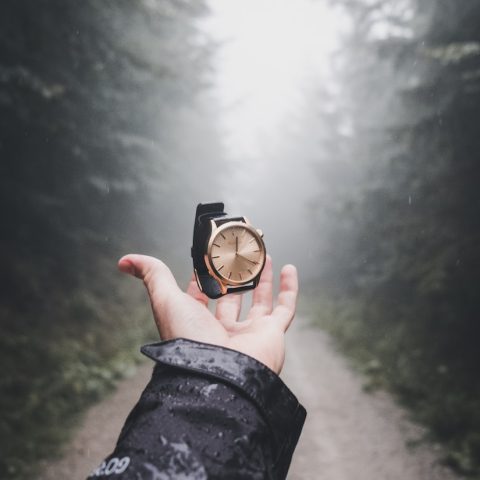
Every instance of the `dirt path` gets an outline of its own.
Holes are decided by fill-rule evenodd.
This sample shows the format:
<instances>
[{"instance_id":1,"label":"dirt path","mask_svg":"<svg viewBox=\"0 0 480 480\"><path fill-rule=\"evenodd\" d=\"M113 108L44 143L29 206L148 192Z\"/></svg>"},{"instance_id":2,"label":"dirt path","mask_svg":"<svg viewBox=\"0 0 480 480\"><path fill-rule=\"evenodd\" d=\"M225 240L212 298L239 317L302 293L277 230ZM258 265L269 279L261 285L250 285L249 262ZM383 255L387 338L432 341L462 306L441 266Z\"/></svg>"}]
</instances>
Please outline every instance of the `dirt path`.
<instances>
[{"instance_id":1,"label":"dirt path","mask_svg":"<svg viewBox=\"0 0 480 480\"><path fill-rule=\"evenodd\" d=\"M361 380L348 367L344 359L334 351L327 336L316 328L309 326L305 320L297 319L295 327L288 333L287 360L282 377L307 408L308 416L288 478L294 480L449 480L458 478L439 465L437 460L438 454L432 446L424 445L411 449L406 446L407 442L418 439L423 431L408 421L405 412L395 405L388 395L381 393L372 395L363 392ZM62 460L47 465L39 480L69 479L82 480L112 450L123 421L147 382L151 371L151 364L141 367L133 378L125 380L114 394L90 410Z\"/></svg>"},{"instance_id":2,"label":"dirt path","mask_svg":"<svg viewBox=\"0 0 480 480\"><path fill-rule=\"evenodd\" d=\"M143 389L148 382L151 374L152 364L148 362L141 366L133 377L127 379L120 383L117 390L88 411L81 426L74 436L69 446L65 450L66 454L61 460L45 463L43 472L38 478L42 480L84 480L90 472L100 464L104 457L112 451L126 417L138 399Z\"/></svg>"},{"instance_id":3,"label":"dirt path","mask_svg":"<svg viewBox=\"0 0 480 480\"><path fill-rule=\"evenodd\" d=\"M296 319L296 326L289 331L287 345L287 360L282 377L306 408L308 413L307 420L290 471L289 480L451 480L459 478L437 463L439 454L430 444L410 449L405 445L422 437L423 429L408 421L407 414L394 403L389 395L381 392L371 395L362 390L362 380L348 366L346 360L335 351L328 336L318 329L310 326L305 320Z\"/></svg>"}]
</instances>

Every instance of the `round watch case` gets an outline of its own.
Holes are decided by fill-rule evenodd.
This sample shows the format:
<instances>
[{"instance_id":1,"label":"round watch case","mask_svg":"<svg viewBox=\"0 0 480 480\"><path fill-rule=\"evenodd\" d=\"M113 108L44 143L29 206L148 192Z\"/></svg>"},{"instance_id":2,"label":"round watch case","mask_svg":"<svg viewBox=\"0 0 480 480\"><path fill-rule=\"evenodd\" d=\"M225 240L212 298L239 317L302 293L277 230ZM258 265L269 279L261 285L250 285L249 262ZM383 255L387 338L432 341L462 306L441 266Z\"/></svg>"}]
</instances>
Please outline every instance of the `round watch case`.
<instances>
[{"instance_id":1,"label":"round watch case","mask_svg":"<svg viewBox=\"0 0 480 480\"><path fill-rule=\"evenodd\" d=\"M262 236L263 234L248 223L239 221L232 221L226 222L218 227L212 219L212 231L207 246L207 251L205 255L205 262L210 275L216 279L220 283L234 286L245 285L255 280L261 273L264 267L266 259L266 251ZM226 237L225 233L230 230L234 231L235 229L247 232L250 238L249 242L255 241L258 250L247 252L250 253L258 253L254 260L244 257L249 262L252 264L251 268L242 270L246 272L243 279L241 273L239 278L229 278L227 272L221 273L222 267L216 267L214 262L213 253L220 253L224 255L234 253L239 254L236 252L232 252L234 249L234 242L228 242L228 245L219 252L213 252L216 248L221 246L216 241L219 237Z\"/></svg>"}]
</instances>

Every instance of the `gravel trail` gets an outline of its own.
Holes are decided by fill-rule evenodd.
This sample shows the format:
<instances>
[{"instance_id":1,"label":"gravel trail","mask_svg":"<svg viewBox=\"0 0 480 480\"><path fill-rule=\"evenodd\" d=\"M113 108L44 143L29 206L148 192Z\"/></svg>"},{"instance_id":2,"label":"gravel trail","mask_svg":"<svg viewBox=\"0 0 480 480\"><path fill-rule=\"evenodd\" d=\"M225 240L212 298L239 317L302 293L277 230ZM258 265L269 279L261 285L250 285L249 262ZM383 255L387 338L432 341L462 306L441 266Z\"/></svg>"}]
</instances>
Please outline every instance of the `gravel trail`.
<instances>
[{"instance_id":1,"label":"gravel trail","mask_svg":"<svg viewBox=\"0 0 480 480\"><path fill-rule=\"evenodd\" d=\"M297 318L287 336L287 358L282 377L304 405L308 411L307 421L293 460L288 479L293 480L451 480L459 478L438 463L439 450L425 443L411 449L406 445L421 438L423 430L409 421L406 412L397 406L387 394L380 392L373 394L365 393L362 388L362 379L350 369L344 358L334 350L327 335L318 329L309 325L307 319ZM135 376L120 383L116 392L89 410L62 459L44 464L39 480L53 480L61 479L83 480L113 448L123 422L148 381L151 371L151 363L140 366Z\"/></svg>"},{"instance_id":2,"label":"gravel trail","mask_svg":"<svg viewBox=\"0 0 480 480\"><path fill-rule=\"evenodd\" d=\"M290 480L451 480L460 478L439 464L440 451L427 443L410 449L407 445L420 439L424 432L422 428L409 421L407 412L397 406L389 395L383 392L366 393L362 387L362 379L350 369L345 358L335 351L329 337L317 328L310 326L307 320L298 318L287 336L287 357L282 377L307 409L307 420L294 457L289 476Z\"/></svg>"}]
</instances>

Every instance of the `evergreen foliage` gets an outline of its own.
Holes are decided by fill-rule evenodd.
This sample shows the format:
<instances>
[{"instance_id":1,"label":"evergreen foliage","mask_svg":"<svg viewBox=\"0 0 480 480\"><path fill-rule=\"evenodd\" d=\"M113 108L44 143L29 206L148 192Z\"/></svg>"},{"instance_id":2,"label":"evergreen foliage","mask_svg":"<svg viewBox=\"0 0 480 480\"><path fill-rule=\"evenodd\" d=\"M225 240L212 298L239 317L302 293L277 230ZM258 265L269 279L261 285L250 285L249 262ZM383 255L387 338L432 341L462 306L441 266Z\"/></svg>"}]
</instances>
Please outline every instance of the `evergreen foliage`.
<instances>
[{"instance_id":1,"label":"evergreen foliage","mask_svg":"<svg viewBox=\"0 0 480 480\"><path fill-rule=\"evenodd\" d=\"M173 0L143 1L5 0L0 7L0 204L2 210L0 316L1 409L0 432L0 478L25 478L34 461L54 452L65 440L78 412L105 392L140 359L134 351L153 332L141 284L134 287L115 270L118 256L132 251L147 252L177 263L176 252L188 261L188 250L177 241L180 234L188 245L191 224L175 231L170 226L172 214L191 219L198 190L197 157L203 157L202 167L208 169L216 160L199 138L185 144L183 136L194 130L199 137L214 139L212 127L200 111L196 95L204 88L208 65L209 45L197 43L195 22L205 9L202 3ZM188 177L178 172L189 171Z\"/></svg>"},{"instance_id":2,"label":"evergreen foliage","mask_svg":"<svg viewBox=\"0 0 480 480\"><path fill-rule=\"evenodd\" d=\"M396 1L370 2L360 0L341 2L352 17L353 31L346 41L345 56L337 64L342 76L343 107L337 112L340 122L349 126L347 133L334 132L336 147L332 154L361 172L348 179L340 207L331 204L326 214L343 219L332 226L323 256L329 263L324 270L323 284L327 299L323 305L322 320L340 338L342 346L360 359L377 381L387 382L412 409L416 418L431 426L434 436L446 443L449 449L449 462L466 473L478 474L480 462L480 351L478 347L480 308L477 291L480 266L480 215L479 174L480 130L480 5L476 2L459 3L452 0L438 2Z\"/></svg>"}]
</instances>

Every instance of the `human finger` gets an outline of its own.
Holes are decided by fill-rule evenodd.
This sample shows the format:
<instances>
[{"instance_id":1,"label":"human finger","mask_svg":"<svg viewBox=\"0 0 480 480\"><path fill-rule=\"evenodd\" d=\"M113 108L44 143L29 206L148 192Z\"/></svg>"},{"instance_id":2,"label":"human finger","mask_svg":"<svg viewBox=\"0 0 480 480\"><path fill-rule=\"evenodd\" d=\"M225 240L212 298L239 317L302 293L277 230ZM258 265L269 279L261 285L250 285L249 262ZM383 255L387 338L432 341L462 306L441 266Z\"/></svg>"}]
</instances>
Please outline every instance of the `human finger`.
<instances>
[{"instance_id":1,"label":"human finger","mask_svg":"<svg viewBox=\"0 0 480 480\"><path fill-rule=\"evenodd\" d=\"M140 255L127 255L119 260L119 266L120 270L133 275L143 280L149 295L155 319L161 338L165 340L181 337L220 345L225 341L226 333L224 328L206 308L178 287L173 275L167 266L156 258Z\"/></svg>"},{"instance_id":2,"label":"human finger","mask_svg":"<svg viewBox=\"0 0 480 480\"><path fill-rule=\"evenodd\" d=\"M262 272L259 283L253 292L252 303L247 319L251 319L257 318L268 315L272 312L273 294L273 281L272 260L269 254L267 256L265 266Z\"/></svg>"},{"instance_id":3,"label":"human finger","mask_svg":"<svg viewBox=\"0 0 480 480\"><path fill-rule=\"evenodd\" d=\"M195 274L192 274L192 276L187 288L186 293L202 304L208 307L209 298L202 292L200 290L197 283L195 276Z\"/></svg>"},{"instance_id":4,"label":"human finger","mask_svg":"<svg viewBox=\"0 0 480 480\"><path fill-rule=\"evenodd\" d=\"M291 265L286 265L281 269L280 282L280 291L278 295L278 302L272 313L273 320L278 323L283 330L286 331L291 323L294 317L296 309L296 304L298 293L298 274L295 266Z\"/></svg>"},{"instance_id":5,"label":"human finger","mask_svg":"<svg viewBox=\"0 0 480 480\"><path fill-rule=\"evenodd\" d=\"M127 273L135 276L143 280L146 284L150 284L160 280L167 283L168 286L174 286L178 289L178 286L172 273L168 267L160 260L154 257L136 254L130 254L122 257L118 262L119 269L124 273Z\"/></svg>"},{"instance_id":6,"label":"human finger","mask_svg":"<svg viewBox=\"0 0 480 480\"><path fill-rule=\"evenodd\" d=\"M225 295L217 300L216 308L215 317L222 322L225 326L231 325L237 322L240 314L243 296L244 295L238 294L229 294Z\"/></svg>"},{"instance_id":7,"label":"human finger","mask_svg":"<svg viewBox=\"0 0 480 480\"><path fill-rule=\"evenodd\" d=\"M121 258L118 263L118 267L122 272L130 274L142 280L146 286L150 299L153 311L156 317L164 310L168 303L177 298L179 293L182 293L170 269L161 261L153 257L135 254L130 254Z\"/></svg>"}]
</instances>

